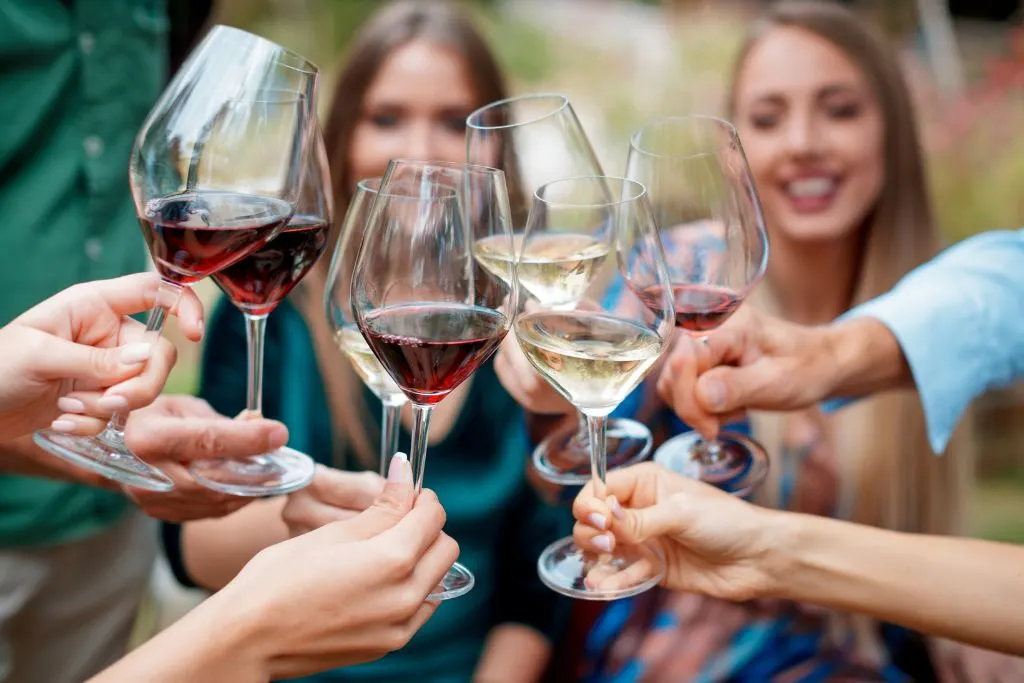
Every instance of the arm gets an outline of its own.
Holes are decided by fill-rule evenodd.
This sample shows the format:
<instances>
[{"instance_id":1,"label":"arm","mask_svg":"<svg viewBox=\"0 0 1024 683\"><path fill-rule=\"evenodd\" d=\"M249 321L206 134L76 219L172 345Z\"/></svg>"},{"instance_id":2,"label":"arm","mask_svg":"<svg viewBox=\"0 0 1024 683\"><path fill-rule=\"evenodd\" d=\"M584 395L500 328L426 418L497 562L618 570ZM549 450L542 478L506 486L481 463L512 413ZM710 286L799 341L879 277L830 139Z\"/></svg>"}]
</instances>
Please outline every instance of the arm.
<instances>
[{"instance_id":1,"label":"arm","mask_svg":"<svg viewBox=\"0 0 1024 683\"><path fill-rule=\"evenodd\" d=\"M979 540L907 534L798 513L771 513L770 526L782 542L773 546L764 564L771 569L772 593L780 597L867 614L884 621L902 624L915 630L995 650L1024 655L1024 621L1021 617L1021 607L1024 603L1024 548Z\"/></svg>"}]
</instances>

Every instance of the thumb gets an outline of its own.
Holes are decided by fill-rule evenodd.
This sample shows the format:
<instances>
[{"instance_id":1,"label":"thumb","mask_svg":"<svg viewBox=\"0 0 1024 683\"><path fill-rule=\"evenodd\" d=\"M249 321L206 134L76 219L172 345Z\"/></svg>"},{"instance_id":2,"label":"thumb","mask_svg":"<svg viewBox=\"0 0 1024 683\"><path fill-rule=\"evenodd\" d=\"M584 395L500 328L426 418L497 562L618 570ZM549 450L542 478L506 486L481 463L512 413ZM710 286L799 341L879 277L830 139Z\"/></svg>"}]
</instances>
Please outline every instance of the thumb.
<instances>
[{"instance_id":1,"label":"thumb","mask_svg":"<svg viewBox=\"0 0 1024 683\"><path fill-rule=\"evenodd\" d=\"M404 453L399 452L392 457L386 482L383 490L371 507L351 519L346 529L346 540L351 541L369 539L393 527L411 510L416 498L413 483L412 470L407 457Z\"/></svg>"},{"instance_id":2,"label":"thumb","mask_svg":"<svg viewBox=\"0 0 1024 683\"><path fill-rule=\"evenodd\" d=\"M785 381L774 381L769 370L763 363L756 362L742 367L720 366L712 369L701 375L697 382L695 393L698 401L707 411L720 414L749 409L774 409L781 408L772 397L769 388L783 386Z\"/></svg>"},{"instance_id":3,"label":"thumb","mask_svg":"<svg viewBox=\"0 0 1024 683\"><path fill-rule=\"evenodd\" d=\"M97 387L110 387L141 373L152 353L152 345L148 343L134 343L112 348L100 348L76 343L47 334L46 340L36 354L40 361L37 372L40 377L50 380L72 379L86 382Z\"/></svg>"},{"instance_id":4,"label":"thumb","mask_svg":"<svg viewBox=\"0 0 1024 683\"><path fill-rule=\"evenodd\" d=\"M672 533L678 524L678 515L674 514L667 503L659 503L649 507L637 509L622 508L617 501L609 500L613 513L612 531L618 540L633 545L642 543L652 538Z\"/></svg>"}]
</instances>

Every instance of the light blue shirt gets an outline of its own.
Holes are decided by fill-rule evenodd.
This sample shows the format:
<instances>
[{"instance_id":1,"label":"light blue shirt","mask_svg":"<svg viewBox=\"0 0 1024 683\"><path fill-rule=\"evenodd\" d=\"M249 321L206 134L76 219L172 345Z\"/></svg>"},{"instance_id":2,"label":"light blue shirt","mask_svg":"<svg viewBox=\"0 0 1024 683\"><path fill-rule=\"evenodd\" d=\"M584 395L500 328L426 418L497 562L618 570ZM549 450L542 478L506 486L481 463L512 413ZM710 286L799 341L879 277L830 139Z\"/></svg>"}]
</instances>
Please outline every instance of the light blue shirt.
<instances>
[{"instance_id":1,"label":"light blue shirt","mask_svg":"<svg viewBox=\"0 0 1024 683\"><path fill-rule=\"evenodd\" d=\"M869 316L878 319L891 330L903 350L923 405L930 443L935 452L941 454L966 407L988 389L1005 386L1024 375L1024 230L987 232L964 241L908 274L888 293L852 309L840 319ZM832 401L825 409L835 409L847 401Z\"/></svg>"}]
</instances>

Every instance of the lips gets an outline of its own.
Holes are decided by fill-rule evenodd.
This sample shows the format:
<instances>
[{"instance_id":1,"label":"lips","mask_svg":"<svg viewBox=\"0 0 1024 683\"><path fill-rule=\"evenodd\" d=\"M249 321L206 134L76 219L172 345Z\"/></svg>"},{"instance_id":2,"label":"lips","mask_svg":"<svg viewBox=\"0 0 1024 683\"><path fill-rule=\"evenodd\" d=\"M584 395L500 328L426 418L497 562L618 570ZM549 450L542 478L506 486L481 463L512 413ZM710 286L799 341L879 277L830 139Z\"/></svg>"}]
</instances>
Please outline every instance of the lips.
<instances>
[{"instance_id":1,"label":"lips","mask_svg":"<svg viewBox=\"0 0 1024 683\"><path fill-rule=\"evenodd\" d=\"M783 195L787 198L793 210L802 213L820 212L828 209L837 192L839 181L833 176L826 176L822 175L803 177L782 183L781 187Z\"/></svg>"}]
</instances>

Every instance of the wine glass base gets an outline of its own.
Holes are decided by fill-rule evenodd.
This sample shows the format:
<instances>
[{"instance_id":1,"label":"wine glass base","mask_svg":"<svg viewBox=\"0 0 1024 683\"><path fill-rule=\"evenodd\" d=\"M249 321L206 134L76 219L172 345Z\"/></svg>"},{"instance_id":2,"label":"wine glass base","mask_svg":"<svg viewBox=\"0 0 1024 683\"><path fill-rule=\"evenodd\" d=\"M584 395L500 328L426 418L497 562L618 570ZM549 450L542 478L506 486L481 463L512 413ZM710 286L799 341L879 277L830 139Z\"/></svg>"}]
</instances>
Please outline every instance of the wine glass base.
<instances>
[{"instance_id":1,"label":"wine glass base","mask_svg":"<svg viewBox=\"0 0 1024 683\"><path fill-rule=\"evenodd\" d=\"M426 597L428 601L442 601L459 597L469 592L475 586L475 578L469 570L459 563L455 563L450 569L434 591Z\"/></svg>"},{"instance_id":2,"label":"wine glass base","mask_svg":"<svg viewBox=\"0 0 1024 683\"><path fill-rule=\"evenodd\" d=\"M199 484L212 490L243 497L259 497L288 494L306 487L314 477L316 464L309 456L284 446L273 452L241 459L215 459L196 461L190 466L190 472Z\"/></svg>"},{"instance_id":3,"label":"wine glass base","mask_svg":"<svg viewBox=\"0 0 1024 683\"><path fill-rule=\"evenodd\" d=\"M546 548L538 560L538 573L543 583L556 592L572 598L596 601L610 601L637 595L656 586L664 576L664 560L657 551L647 546L621 546L616 548L614 553L600 556L581 550L570 537L557 541Z\"/></svg>"},{"instance_id":4,"label":"wine glass base","mask_svg":"<svg viewBox=\"0 0 1024 683\"><path fill-rule=\"evenodd\" d=\"M654 454L654 461L676 473L703 481L733 495L742 496L748 494L764 480L769 468L769 458L764 448L757 442L741 434L728 432L719 434L718 439L721 447L720 458L712 464L703 464L696 458L698 445L704 441L697 432L689 432L672 438L660 446Z\"/></svg>"},{"instance_id":5,"label":"wine glass base","mask_svg":"<svg viewBox=\"0 0 1024 683\"><path fill-rule=\"evenodd\" d=\"M167 492L173 490L174 484L170 478L158 469L141 460L123 444L102 440L97 437L80 436L47 429L34 432L33 440L39 447L69 463L92 471L108 479L137 488L159 492Z\"/></svg>"},{"instance_id":6,"label":"wine glass base","mask_svg":"<svg viewBox=\"0 0 1024 683\"><path fill-rule=\"evenodd\" d=\"M572 423L554 432L535 448L532 457L534 466L541 478L554 484L583 486L592 479L589 445L580 439L576 423ZM653 438L649 429L637 421L623 418L612 418L607 421L606 444L608 471L642 461L650 454L653 443Z\"/></svg>"}]
</instances>

